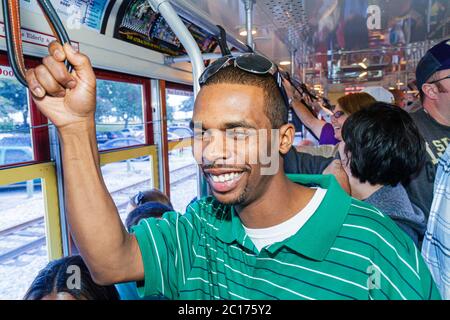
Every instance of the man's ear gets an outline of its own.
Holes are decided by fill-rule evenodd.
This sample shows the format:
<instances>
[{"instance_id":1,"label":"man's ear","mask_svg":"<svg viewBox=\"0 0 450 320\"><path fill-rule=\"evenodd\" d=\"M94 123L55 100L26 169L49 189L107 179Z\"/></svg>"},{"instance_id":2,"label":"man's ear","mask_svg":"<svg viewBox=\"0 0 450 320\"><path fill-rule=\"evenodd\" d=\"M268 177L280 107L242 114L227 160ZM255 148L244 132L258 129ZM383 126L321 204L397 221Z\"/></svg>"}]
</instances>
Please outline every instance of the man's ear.
<instances>
[{"instance_id":1,"label":"man's ear","mask_svg":"<svg viewBox=\"0 0 450 320\"><path fill-rule=\"evenodd\" d=\"M295 136L295 127L291 124L287 124L282 126L279 130L279 135L280 141L279 150L282 155L286 155L290 150L291 149L294 142Z\"/></svg>"},{"instance_id":2,"label":"man's ear","mask_svg":"<svg viewBox=\"0 0 450 320\"><path fill-rule=\"evenodd\" d=\"M437 86L433 84L430 84L426 83L422 86L422 90L424 93L429 99L436 100L439 92Z\"/></svg>"}]
</instances>

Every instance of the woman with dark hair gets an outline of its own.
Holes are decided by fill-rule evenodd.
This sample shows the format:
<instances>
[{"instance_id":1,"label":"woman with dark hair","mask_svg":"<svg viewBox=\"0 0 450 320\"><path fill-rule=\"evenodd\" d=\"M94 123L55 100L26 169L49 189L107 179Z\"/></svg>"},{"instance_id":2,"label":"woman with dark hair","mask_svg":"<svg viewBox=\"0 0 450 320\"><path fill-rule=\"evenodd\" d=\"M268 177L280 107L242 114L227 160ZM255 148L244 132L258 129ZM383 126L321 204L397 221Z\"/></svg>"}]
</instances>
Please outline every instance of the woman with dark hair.
<instances>
[{"instance_id":1,"label":"woman with dark hair","mask_svg":"<svg viewBox=\"0 0 450 320\"><path fill-rule=\"evenodd\" d=\"M44 269L40 271L28 290L23 299L26 300L119 300L118 294L114 286L99 286L94 282L86 265L80 256L75 255L50 262Z\"/></svg>"},{"instance_id":2,"label":"woman with dark hair","mask_svg":"<svg viewBox=\"0 0 450 320\"><path fill-rule=\"evenodd\" d=\"M384 103L376 103L372 107L359 111L348 118L343 127L342 132L343 141L340 146L340 153L343 166L349 178L351 194L354 198L370 203L392 218L397 224L402 229L413 239L416 244L422 239L426 228L426 219L424 213L411 203L403 186L408 184L413 176L418 173L424 164L425 156L425 146L418 129L409 114L396 106Z\"/></svg>"}]
</instances>

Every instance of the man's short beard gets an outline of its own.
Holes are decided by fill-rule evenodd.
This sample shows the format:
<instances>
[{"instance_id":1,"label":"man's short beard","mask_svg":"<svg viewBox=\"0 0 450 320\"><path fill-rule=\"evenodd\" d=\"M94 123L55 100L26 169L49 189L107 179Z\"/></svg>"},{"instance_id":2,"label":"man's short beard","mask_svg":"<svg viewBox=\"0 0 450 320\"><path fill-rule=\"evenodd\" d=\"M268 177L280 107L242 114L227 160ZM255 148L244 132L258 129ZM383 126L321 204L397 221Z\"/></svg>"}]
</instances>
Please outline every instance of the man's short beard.
<instances>
[{"instance_id":1,"label":"man's short beard","mask_svg":"<svg viewBox=\"0 0 450 320\"><path fill-rule=\"evenodd\" d=\"M240 206L246 203L248 198L249 190L246 185L244 190L239 196L236 200L227 202L220 202L225 205L236 206Z\"/></svg>"}]
</instances>

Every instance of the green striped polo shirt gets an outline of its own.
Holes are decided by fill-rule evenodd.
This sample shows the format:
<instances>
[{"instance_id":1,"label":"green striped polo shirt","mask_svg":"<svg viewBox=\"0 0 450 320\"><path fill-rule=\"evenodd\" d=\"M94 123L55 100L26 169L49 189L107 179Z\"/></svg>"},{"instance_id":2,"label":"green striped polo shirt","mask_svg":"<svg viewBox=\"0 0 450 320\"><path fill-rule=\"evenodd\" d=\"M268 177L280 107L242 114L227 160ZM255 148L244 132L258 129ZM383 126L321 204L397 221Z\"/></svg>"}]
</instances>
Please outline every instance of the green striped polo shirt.
<instances>
[{"instance_id":1,"label":"green striped polo shirt","mask_svg":"<svg viewBox=\"0 0 450 320\"><path fill-rule=\"evenodd\" d=\"M144 220L133 229L141 250L145 273L144 282L140 283L139 292L144 296L161 294L170 299L238 299L261 300L281 299L285 300L304 299L312 300L371 299L440 299L439 294L429 272L412 240L387 216L371 206L348 196L333 176L289 175L290 179L299 184L327 189L327 193L320 206L298 233L286 240L266 247L259 252L246 234L240 219L232 206L223 205L212 197L202 199L189 206L185 214L166 213L161 220L151 219Z\"/></svg>"}]
</instances>

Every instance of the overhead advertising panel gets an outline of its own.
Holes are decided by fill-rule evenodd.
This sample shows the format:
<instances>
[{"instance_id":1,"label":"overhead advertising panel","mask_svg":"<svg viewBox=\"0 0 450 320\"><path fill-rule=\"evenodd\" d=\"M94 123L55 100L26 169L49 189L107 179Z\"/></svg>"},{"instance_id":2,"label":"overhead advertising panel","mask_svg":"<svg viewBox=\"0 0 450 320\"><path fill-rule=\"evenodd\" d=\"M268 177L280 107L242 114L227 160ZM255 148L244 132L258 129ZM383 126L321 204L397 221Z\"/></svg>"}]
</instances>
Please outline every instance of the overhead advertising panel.
<instances>
[{"instance_id":1,"label":"overhead advertising panel","mask_svg":"<svg viewBox=\"0 0 450 320\"><path fill-rule=\"evenodd\" d=\"M118 13L114 37L137 45L157 51L174 56L187 54L179 40L161 15L153 11L146 0L125 0ZM193 36L199 46L200 50L204 53L212 52L217 46L217 42L214 36L206 32L197 26L182 18L183 21Z\"/></svg>"},{"instance_id":2,"label":"overhead advertising panel","mask_svg":"<svg viewBox=\"0 0 450 320\"><path fill-rule=\"evenodd\" d=\"M61 20L66 22L67 29L79 29L82 25L100 32L105 17L105 13L109 3L113 1L110 0L55 0L51 1ZM36 0L21 0L20 4L23 9L37 13L41 13L41 10Z\"/></svg>"}]
</instances>

